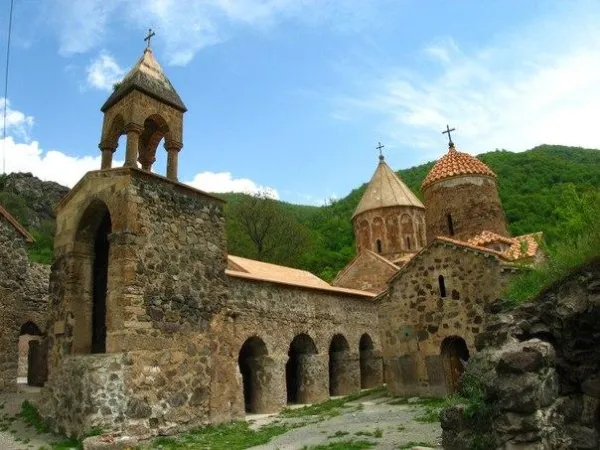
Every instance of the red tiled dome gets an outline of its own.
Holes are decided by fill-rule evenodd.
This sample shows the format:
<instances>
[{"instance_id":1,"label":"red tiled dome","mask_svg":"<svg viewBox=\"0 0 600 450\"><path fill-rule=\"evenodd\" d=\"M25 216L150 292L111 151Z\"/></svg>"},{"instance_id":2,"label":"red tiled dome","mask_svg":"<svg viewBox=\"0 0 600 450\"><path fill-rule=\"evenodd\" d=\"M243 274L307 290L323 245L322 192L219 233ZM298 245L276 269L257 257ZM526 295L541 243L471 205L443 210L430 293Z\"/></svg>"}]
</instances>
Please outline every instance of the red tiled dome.
<instances>
[{"instance_id":1,"label":"red tiled dome","mask_svg":"<svg viewBox=\"0 0 600 450\"><path fill-rule=\"evenodd\" d=\"M424 180L421 186L422 189L440 180L457 176L470 174L485 175L496 178L495 173L486 165L473 156L456 150L454 146L451 146L447 154L438 160L433 167Z\"/></svg>"}]
</instances>

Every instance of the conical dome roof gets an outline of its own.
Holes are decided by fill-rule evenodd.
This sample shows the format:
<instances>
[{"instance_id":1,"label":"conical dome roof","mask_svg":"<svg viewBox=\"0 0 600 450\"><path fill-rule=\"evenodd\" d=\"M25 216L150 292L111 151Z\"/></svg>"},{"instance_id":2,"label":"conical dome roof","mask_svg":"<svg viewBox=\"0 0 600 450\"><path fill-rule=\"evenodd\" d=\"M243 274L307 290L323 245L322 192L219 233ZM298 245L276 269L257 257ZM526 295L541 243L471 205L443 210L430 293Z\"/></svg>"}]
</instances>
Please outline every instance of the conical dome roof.
<instances>
[{"instance_id":1,"label":"conical dome roof","mask_svg":"<svg viewBox=\"0 0 600 450\"><path fill-rule=\"evenodd\" d=\"M424 208L423 204L413 193L408 187L391 169L385 162L381 155L379 164L366 189L352 217L353 218L366 211L387 207L396 206L411 206L420 208Z\"/></svg>"},{"instance_id":2,"label":"conical dome roof","mask_svg":"<svg viewBox=\"0 0 600 450\"><path fill-rule=\"evenodd\" d=\"M455 149L454 144L450 144L448 153L437 161L422 183L421 188L423 189L437 181L462 175L484 175L496 178L496 174L485 164L473 156L467 153L460 152Z\"/></svg>"},{"instance_id":3,"label":"conical dome roof","mask_svg":"<svg viewBox=\"0 0 600 450\"><path fill-rule=\"evenodd\" d=\"M164 73L164 71L155 58L151 49L146 47L142 56L131 70L123 79L119 85L113 92L100 109L103 113L132 90L138 90L158 100L168 104L183 112L187 110L178 94Z\"/></svg>"}]
</instances>

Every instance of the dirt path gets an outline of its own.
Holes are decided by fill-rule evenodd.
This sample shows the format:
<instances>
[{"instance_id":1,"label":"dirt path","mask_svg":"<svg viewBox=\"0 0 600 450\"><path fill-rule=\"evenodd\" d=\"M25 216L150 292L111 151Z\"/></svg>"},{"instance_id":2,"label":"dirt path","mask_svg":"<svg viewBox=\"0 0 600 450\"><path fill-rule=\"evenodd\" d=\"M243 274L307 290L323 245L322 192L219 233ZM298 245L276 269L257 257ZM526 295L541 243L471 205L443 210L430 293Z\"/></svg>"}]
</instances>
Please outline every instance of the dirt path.
<instances>
[{"instance_id":1,"label":"dirt path","mask_svg":"<svg viewBox=\"0 0 600 450\"><path fill-rule=\"evenodd\" d=\"M388 397L379 397L371 398L367 397L353 402L349 402L340 415L300 427L274 438L267 444L250 448L254 450L298 450L318 445L331 444L336 442L359 441L367 441L375 444L374 449L388 449L411 448L418 445L435 448L440 448L441 430L439 423L422 423L414 420L425 413L424 407L415 403L395 404L395 400ZM264 415L248 416L247 418L255 429L274 422L285 423L277 414L265 416Z\"/></svg>"},{"instance_id":2,"label":"dirt path","mask_svg":"<svg viewBox=\"0 0 600 450\"><path fill-rule=\"evenodd\" d=\"M34 403L39 396L39 389L22 387L20 392L0 395L0 449L5 450L36 450L44 448L51 449L51 442L57 442L56 438L50 435L38 433L33 427L26 424L18 415L21 411L21 406L23 401L27 400Z\"/></svg>"},{"instance_id":3,"label":"dirt path","mask_svg":"<svg viewBox=\"0 0 600 450\"><path fill-rule=\"evenodd\" d=\"M382 392L347 402L335 409L321 408L318 413L304 414L300 406L296 414L289 414L250 415L246 417L251 429L259 431L260 427L278 425L289 427L289 431L275 437L267 444L251 447L252 450L292 450L309 449L313 447L351 441L366 441L372 443L374 449L410 449L418 445L440 449L441 430L438 422L425 423L415 420L427 413L427 407L413 401L403 401L384 396ZM39 391L31 388L23 388L20 393L0 395L0 450L50 450L59 439L55 436L36 432L34 427L27 425L19 416L23 401L27 400L34 404L39 397ZM61 450L69 447L61 446Z\"/></svg>"}]
</instances>

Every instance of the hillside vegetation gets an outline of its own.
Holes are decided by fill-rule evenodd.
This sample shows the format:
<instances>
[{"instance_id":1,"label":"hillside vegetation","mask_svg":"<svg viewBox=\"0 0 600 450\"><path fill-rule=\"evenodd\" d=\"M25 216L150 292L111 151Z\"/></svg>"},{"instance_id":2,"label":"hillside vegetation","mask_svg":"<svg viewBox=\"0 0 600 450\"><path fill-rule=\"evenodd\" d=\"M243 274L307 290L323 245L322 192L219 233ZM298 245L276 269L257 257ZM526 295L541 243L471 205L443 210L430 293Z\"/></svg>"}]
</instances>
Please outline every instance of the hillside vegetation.
<instances>
[{"instance_id":1,"label":"hillside vegetation","mask_svg":"<svg viewBox=\"0 0 600 450\"><path fill-rule=\"evenodd\" d=\"M600 187L600 151L571 147L545 145L520 153L499 150L478 155L498 176L501 199L505 210L511 234L515 235L539 231L544 232L547 243L558 242L564 233L560 208L568 198L590 192L596 195ZM307 243L293 261L286 260L287 264L308 270L330 281L354 256L354 238L350 219L367 185L363 184L344 197L321 207L298 205L281 202L277 205L287 216L294 215L303 233L308 235ZM12 192L5 176L0 182L0 201L19 218L29 215L40 217L40 212L28 206L23 192ZM42 215L40 220L25 220L25 224L31 224L34 234L41 241L31 250L32 259L49 262L51 240L48 235L53 227ZM227 220L227 230L230 253L253 258L257 256L249 240L243 233L235 220ZM431 162L397 172L409 187L421 198L420 184L432 166ZM230 214L237 204L245 197L241 194L220 195L228 200L226 214ZM364 174L367 180L375 169L375 161L372 170ZM266 261L277 262L265 256Z\"/></svg>"}]
</instances>

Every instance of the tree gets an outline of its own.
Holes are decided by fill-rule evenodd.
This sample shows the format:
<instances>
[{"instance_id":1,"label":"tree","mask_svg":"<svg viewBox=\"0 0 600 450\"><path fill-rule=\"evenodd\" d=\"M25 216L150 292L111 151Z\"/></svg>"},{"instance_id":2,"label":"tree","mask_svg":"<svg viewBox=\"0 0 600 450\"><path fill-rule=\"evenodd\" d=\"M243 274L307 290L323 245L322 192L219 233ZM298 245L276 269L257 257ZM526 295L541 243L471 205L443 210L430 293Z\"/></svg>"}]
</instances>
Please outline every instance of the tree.
<instances>
[{"instance_id":1,"label":"tree","mask_svg":"<svg viewBox=\"0 0 600 450\"><path fill-rule=\"evenodd\" d=\"M229 202L227 214L227 223L230 253L282 265L298 266L302 257L308 249L310 242L308 230L299 221L292 211L283 204L272 198L267 190L251 195L244 195Z\"/></svg>"}]
</instances>

